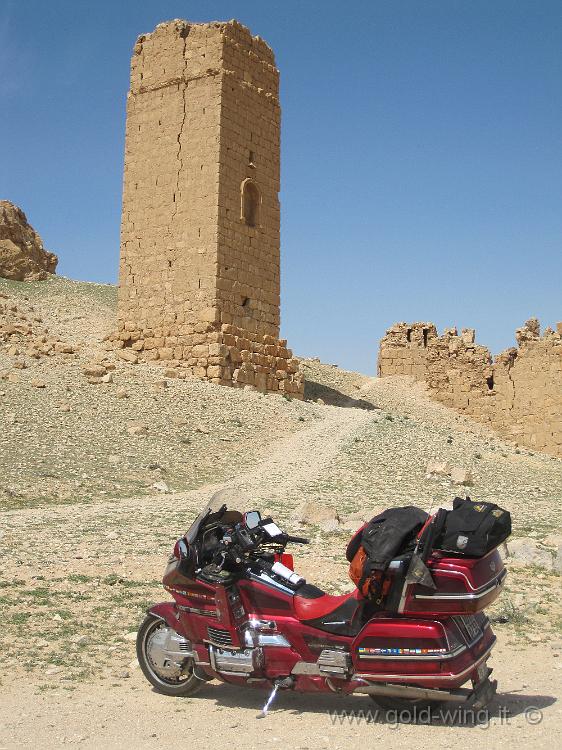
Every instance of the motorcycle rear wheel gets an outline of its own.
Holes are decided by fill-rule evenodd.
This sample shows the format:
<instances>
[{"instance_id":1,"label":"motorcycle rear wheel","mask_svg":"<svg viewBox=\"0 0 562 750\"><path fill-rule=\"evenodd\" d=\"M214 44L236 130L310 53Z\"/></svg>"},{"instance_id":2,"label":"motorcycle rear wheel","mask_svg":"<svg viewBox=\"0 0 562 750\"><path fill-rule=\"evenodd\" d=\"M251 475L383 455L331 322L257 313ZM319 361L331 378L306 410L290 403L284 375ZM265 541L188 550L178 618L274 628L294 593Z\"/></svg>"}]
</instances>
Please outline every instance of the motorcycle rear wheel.
<instances>
[{"instance_id":1,"label":"motorcycle rear wheel","mask_svg":"<svg viewBox=\"0 0 562 750\"><path fill-rule=\"evenodd\" d=\"M167 627L166 623L156 616L149 614L142 623L138 631L136 643L137 657L139 664L144 675L157 691L166 695L178 697L192 695L201 688L205 680L196 676L194 672L194 663L189 659L179 675L166 675L159 672L156 666L151 660L149 655L150 639L160 628Z\"/></svg>"}]
</instances>

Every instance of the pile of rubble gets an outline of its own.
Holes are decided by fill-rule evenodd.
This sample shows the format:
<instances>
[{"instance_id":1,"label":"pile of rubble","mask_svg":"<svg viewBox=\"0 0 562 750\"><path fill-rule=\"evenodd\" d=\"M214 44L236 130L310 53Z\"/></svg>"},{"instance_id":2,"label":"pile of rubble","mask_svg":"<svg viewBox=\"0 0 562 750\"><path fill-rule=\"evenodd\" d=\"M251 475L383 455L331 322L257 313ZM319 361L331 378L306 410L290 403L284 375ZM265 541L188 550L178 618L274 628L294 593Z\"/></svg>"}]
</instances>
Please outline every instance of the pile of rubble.
<instances>
[{"instance_id":1,"label":"pile of rubble","mask_svg":"<svg viewBox=\"0 0 562 750\"><path fill-rule=\"evenodd\" d=\"M59 336L50 332L45 326L42 318L34 306L20 300L16 302L6 294L0 292L0 350L11 359L11 368L0 371L0 378L15 382L19 381L17 370L27 369L30 359L37 360L56 355L76 355L76 348L72 345L61 340Z\"/></svg>"}]
</instances>

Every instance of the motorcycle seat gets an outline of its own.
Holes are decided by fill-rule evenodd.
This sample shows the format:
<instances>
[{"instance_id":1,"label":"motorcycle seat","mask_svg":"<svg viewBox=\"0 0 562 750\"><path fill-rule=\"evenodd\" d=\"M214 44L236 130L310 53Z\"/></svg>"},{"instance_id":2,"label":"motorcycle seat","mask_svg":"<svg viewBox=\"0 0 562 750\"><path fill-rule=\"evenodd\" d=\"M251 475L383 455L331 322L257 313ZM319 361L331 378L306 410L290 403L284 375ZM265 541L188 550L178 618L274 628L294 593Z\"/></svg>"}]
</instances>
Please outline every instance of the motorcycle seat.
<instances>
[{"instance_id":1,"label":"motorcycle seat","mask_svg":"<svg viewBox=\"0 0 562 750\"><path fill-rule=\"evenodd\" d=\"M361 615L366 601L357 589L350 593L336 596L330 595L312 586L318 594L313 597L307 596L311 592L297 590L293 598L293 605L295 616L302 622L312 627L332 633L343 635L352 635L359 631L362 621Z\"/></svg>"}]
</instances>

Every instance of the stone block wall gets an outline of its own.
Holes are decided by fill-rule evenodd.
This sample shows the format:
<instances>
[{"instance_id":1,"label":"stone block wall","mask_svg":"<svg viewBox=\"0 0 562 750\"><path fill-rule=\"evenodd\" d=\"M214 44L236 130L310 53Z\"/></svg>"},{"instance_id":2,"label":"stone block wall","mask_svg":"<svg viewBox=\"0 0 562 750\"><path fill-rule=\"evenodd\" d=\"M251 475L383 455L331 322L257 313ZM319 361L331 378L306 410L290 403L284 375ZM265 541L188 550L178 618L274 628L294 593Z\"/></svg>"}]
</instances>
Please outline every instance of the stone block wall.
<instances>
[{"instance_id":1,"label":"stone block wall","mask_svg":"<svg viewBox=\"0 0 562 750\"><path fill-rule=\"evenodd\" d=\"M425 380L427 345L437 337L437 329L433 323L418 322L410 324L402 322L395 324L392 328L388 329L385 336L380 345L378 364L377 368L379 376L392 375L408 375L413 377L417 380Z\"/></svg>"},{"instance_id":2,"label":"stone block wall","mask_svg":"<svg viewBox=\"0 0 562 750\"><path fill-rule=\"evenodd\" d=\"M389 329L380 343L378 367L379 376L409 375L426 384L431 397L488 425L505 436L529 447L562 456L562 324L558 323L556 332L547 327L542 337L537 319L532 319L516 332L517 347L510 348L493 359L488 348L476 344L474 329L464 329L459 336L455 328L448 329L439 337L432 323L400 323Z\"/></svg>"},{"instance_id":3,"label":"stone block wall","mask_svg":"<svg viewBox=\"0 0 562 750\"><path fill-rule=\"evenodd\" d=\"M279 339L280 311L280 214L279 210L280 110L278 99L278 73L271 48L238 22L198 24L177 20L159 25L154 32L138 38L131 63L131 85L127 102L127 113L118 312L119 326L111 342L115 347L131 347L140 358L165 362L168 366L223 385L252 385L259 389L282 392L302 399L304 382L286 341Z\"/></svg>"}]
</instances>

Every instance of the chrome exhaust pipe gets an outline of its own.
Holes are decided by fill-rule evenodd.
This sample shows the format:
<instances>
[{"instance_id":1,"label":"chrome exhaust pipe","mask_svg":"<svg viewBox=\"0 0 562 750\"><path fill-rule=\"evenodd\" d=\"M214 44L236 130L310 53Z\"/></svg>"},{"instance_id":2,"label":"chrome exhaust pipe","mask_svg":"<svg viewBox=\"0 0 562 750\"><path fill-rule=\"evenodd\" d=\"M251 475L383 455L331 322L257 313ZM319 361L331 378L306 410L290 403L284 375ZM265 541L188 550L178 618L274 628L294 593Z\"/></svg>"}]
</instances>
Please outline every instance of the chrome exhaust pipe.
<instances>
[{"instance_id":1,"label":"chrome exhaust pipe","mask_svg":"<svg viewBox=\"0 0 562 750\"><path fill-rule=\"evenodd\" d=\"M456 690L447 691L443 690L385 683L376 684L365 681L366 685L361 685L354 689L353 693L373 695L381 695L392 697L419 700L428 700L458 702L465 702L469 700L473 694L472 690L465 689L461 688Z\"/></svg>"}]
</instances>

